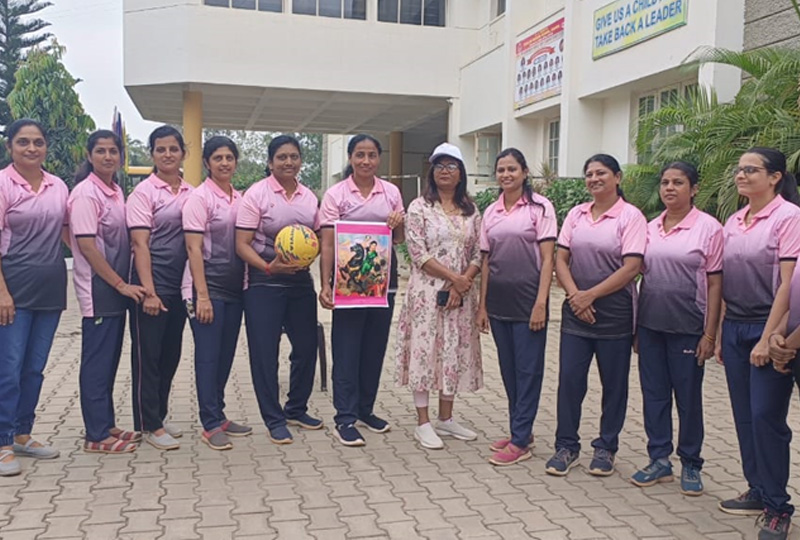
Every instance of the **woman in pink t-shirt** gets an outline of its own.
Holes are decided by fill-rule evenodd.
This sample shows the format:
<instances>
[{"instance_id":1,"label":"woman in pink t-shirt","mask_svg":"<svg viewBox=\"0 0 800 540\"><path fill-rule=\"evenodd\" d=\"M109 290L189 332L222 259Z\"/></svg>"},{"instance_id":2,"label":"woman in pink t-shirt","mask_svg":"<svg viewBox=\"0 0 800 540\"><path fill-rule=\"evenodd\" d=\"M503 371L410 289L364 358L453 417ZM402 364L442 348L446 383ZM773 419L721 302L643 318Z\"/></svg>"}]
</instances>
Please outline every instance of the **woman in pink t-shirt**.
<instances>
[{"instance_id":1,"label":"woman in pink t-shirt","mask_svg":"<svg viewBox=\"0 0 800 540\"><path fill-rule=\"evenodd\" d=\"M333 402L337 413L334 419L338 440L345 446L361 446L366 443L355 425L358 420L373 432L382 433L390 430L389 422L375 415L373 409L377 395L382 367L390 330L397 282L396 257L393 249L388 299L389 308L338 309L334 311L331 342L333 361ZM327 309L334 309L332 285L335 243L334 226L337 221L361 221L386 223L393 231L394 244L404 241L404 209L401 193L396 186L376 176L382 150L379 140L365 134L358 134L351 139L347 149L349 161L343 180L330 188L324 195L321 208L322 243L320 304Z\"/></svg>"},{"instance_id":2,"label":"woman in pink t-shirt","mask_svg":"<svg viewBox=\"0 0 800 540\"><path fill-rule=\"evenodd\" d=\"M68 189L63 181L41 169L47 154L47 139L42 125L32 119L20 119L6 127L6 147L12 163L0 172L0 476L18 475L22 470L14 454L46 459L58 457L60 451L36 441L30 436L43 380L43 373L62 311L66 308L67 273L61 246L62 240L68 243L66 232L66 208Z\"/></svg>"},{"instance_id":3,"label":"woman in pink t-shirt","mask_svg":"<svg viewBox=\"0 0 800 540\"><path fill-rule=\"evenodd\" d=\"M584 166L585 185L593 200L574 207L565 218L557 243L556 274L568 297L563 304L559 361L558 421L554 456L546 463L546 473L558 476L565 476L579 459L580 447L579 431L583 400L587 392L588 374L592 359L596 356L602 385L603 403L599 436L592 441L594 452L588 472L599 477L613 474L616 454L627 408L629 370L635 320L636 289L634 279L640 270L646 246L646 219L638 209L624 200L619 185L623 176L616 158L606 154L598 154L588 159Z\"/></svg>"},{"instance_id":4,"label":"woman in pink t-shirt","mask_svg":"<svg viewBox=\"0 0 800 540\"><path fill-rule=\"evenodd\" d=\"M133 412L135 430L145 432L143 439L157 449L170 450L179 448L178 437L182 436L182 431L166 421L171 384L181 357L182 338L186 319L186 312L181 295L182 280L187 258L182 219L183 207L192 189L181 177L181 164L186 153L183 138L180 132L172 126L161 126L152 132L149 138L149 148L154 164L154 172L136 186L127 201L126 218L130 234L133 254L132 283L144 286L147 292L145 299L132 310L130 325L132 345Z\"/></svg>"},{"instance_id":5,"label":"woman in pink t-shirt","mask_svg":"<svg viewBox=\"0 0 800 540\"><path fill-rule=\"evenodd\" d=\"M125 217L125 204L123 191L117 183L116 176L121 164L123 145L118 136L109 130L99 130L89 136L87 146L87 159L75 175L75 187L70 195L68 204L74 260L73 279L82 315L82 341L79 379L81 408L85 427L84 451L116 454L134 451L142 435L138 432L124 431L116 427L113 390L122 347L126 315L131 299L138 303L144 299L145 290L142 286L129 284L130 246Z\"/></svg>"},{"instance_id":6,"label":"woman in pink t-shirt","mask_svg":"<svg viewBox=\"0 0 800 540\"><path fill-rule=\"evenodd\" d=\"M793 507L786 489L790 463L789 446L792 435L786 421L793 388L793 377L770 360L769 341L770 335L781 330L780 323L789 306L790 284L800 251L800 199L795 178L787 172L785 155L772 148L752 148L742 155L734 172L734 178L739 195L747 199L748 204L729 218L724 226L723 281L724 316L716 355L724 364L739 445L743 470L749 488L737 497L720 502L721 511L735 515L760 515L761 527L770 538L784 538L790 526Z\"/></svg>"},{"instance_id":7,"label":"woman in pink t-shirt","mask_svg":"<svg viewBox=\"0 0 800 540\"><path fill-rule=\"evenodd\" d=\"M203 429L201 440L214 450L225 450L233 447L229 437L249 436L253 428L228 420L224 412L226 384L231 370L240 330L243 310L242 297L244 266L235 249L235 222L242 195L233 188L231 181L236 169L239 153L235 143L227 137L215 136L206 141L203 148L203 162L209 174L205 181L192 192L183 208L183 225L188 256L187 268L184 276L183 291L195 344L195 375L199 414Z\"/></svg>"}]
</instances>

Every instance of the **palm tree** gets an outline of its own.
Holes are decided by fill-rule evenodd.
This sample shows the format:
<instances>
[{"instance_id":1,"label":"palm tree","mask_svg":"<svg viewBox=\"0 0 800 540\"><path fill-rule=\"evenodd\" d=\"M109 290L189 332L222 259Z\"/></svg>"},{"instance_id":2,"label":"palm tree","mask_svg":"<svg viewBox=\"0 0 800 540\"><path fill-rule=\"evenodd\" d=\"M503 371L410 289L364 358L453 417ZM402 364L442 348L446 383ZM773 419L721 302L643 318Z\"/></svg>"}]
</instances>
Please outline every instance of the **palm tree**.
<instances>
[{"instance_id":1,"label":"palm tree","mask_svg":"<svg viewBox=\"0 0 800 540\"><path fill-rule=\"evenodd\" d=\"M696 205L724 220L739 207L740 201L732 180L732 169L736 166L739 155L752 146L771 146L779 149L789 156L790 170L797 170L800 165L800 89L797 84L800 73L800 51L780 48L766 48L757 50L738 52L720 49L701 50L689 61L697 64L718 63L739 68L745 76L741 89L731 103L719 103L713 91L695 90L641 119L635 134L637 151L648 158L646 163L627 167L625 184L627 197L651 217L659 211L658 174L661 165L678 160L697 163L701 179ZM791 1L800 16L798 0Z\"/></svg>"}]
</instances>

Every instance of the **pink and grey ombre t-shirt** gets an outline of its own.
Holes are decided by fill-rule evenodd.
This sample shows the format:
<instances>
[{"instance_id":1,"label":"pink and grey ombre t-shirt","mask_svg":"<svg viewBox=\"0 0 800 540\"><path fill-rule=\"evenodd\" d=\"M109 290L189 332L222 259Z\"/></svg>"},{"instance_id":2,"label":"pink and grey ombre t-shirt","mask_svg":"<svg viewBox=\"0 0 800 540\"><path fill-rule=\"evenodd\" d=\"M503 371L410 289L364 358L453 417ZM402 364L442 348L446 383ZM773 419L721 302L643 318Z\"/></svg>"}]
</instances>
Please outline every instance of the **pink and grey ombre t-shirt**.
<instances>
[{"instance_id":1,"label":"pink and grey ombre t-shirt","mask_svg":"<svg viewBox=\"0 0 800 540\"><path fill-rule=\"evenodd\" d=\"M480 248L488 256L489 276L486 304L487 313L495 319L528 322L538 294L542 262L540 243L548 240L555 241L557 237L557 223L555 211L550 201L541 195L532 193L532 203L521 197L510 211L506 211L503 195L485 210L481 227Z\"/></svg>"},{"instance_id":2,"label":"pink and grey ombre t-shirt","mask_svg":"<svg viewBox=\"0 0 800 540\"><path fill-rule=\"evenodd\" d=\"M171 187L154 173L140 182L128 198L126 219L129 230L144 229L150 230L151 270L156 294L160 296L180 295L183 275L187 259L182 219L182 209L193 188L182 179L177 193L173 193ZM131 279L134 284L141 284L135 265L132 264Z\"/></svg>"},{"instance_id":3,"label":"pink and grey ombre t-shirt","mask_svg":"<svg viewBox=\"0 0 800 540\"><path fill-rule=\"evenodd\" d=\"M726 303L725 318L732 321L753 322L766 322L780 282L780 261L796 261L800 253L800 208L778 196L752 217L749 227L745 222L745 217L750 207L746 206L731 216L724 226L723 275L723 297Z\"/></svg>"},{"instance_id":4,"label":"pink and grey ombre t-shirt","mask_svg":"<svg viewBox=\"0 0 800 540\"><path fill-rule=\"evenodd\" d=\"M65 310L66 304L67 272L61 245L63 227L67 225L67 208L68 188L60 178L43 171L43 179L38 192L34 192L27 181L17 172L12 164L0 171L0 263L5 281L16 308L34 310Z\"/></svg>"},{"instance_id":5,"label":"pink and grey ombre t-shirt","mask_svg":"<svg viewBox=\"0 0 800 540\"><path fill-rule=\"evenodd\" d=\"M129 305L129 300L96 274L77 245L77 238L93 238L97 248L118 275L126 279L130 266L130 245L125 216L125 204L123 192L116 183L109 186L92 173L75 187L69 197L68 204L74 261L73 278L77 297L83 317L107 317L124 315Z\"/></svg>"},{"instance_id":6,"label":"pink and grey ombre t-shirt","mask_svg":"<svg viewBox=\"0 0 800 540\"><path fill-rule=\"evenodd\" d=\"M238 191L233 188L230 197L212 179L208 178L192 192L183 208L183 228L186 233L202 234L203 246L202 250L205 277L210 299L228 302L240 301L244 282L244 262L236 255L235 242L235 228L237 213L242 197ZM183 298L192 298L194 294L188 263L183 285Z\"/></svg>"},{"instance_id":7,"label":"pink and grey ombre t-shirt","mask_svg":"<svg viewBox=\"0 0 800 540\"><path fill-rule=\"evenodd\" d=\"M286 190L272 175L252 185L244 195L237 214L236 228L255 232L252 247L264 261L271 262L276 256L274 245L276 235L286 226L297 224L307 226L316 232L320 228L317 196L309 189L298 182L297 186L291 197L287 198ZM247 266L247 286L276 286L313 285L309 271L299 271L294 274L276 275L267 275L263 267L259 268Z\"/></svg>"},{"instance_id":8,"label":"pink and grey ombre t-shirt","mask_svg":"<svg viewBox=\"0 0 800 540\"><path fill-rule=\"evenodd\" d=\"M323 197L320 212L321 228L333 227L336 221L378 222L385 223L391 212L404 212L403 200L400 191L394 184L375 177L373 189L366 198L362 196L352 177L352 175L329 188ZM396 254L393 247L390 274L389 292L397 292L397 261Z\"/></svg>"},{"instance_id":9,"label":"pink and grey ombre t-shirt","mask_svg":"<svg viewBox=\"0 0 800 540\"><path fill-rule=\"evenodd\" d=\"M665 233L663 224L666 212L651 221L647 228L647 244L643 267L643 278L640 290L638 325L652 330L667 333L700 335L704 332L707 307L708 275L722 272L723 229L719 222L711 216L693 207L682 221Z\"/></svg>"},{"instance_id":10,"label":"pink and grey ombre t-shirt","mask_svg":"<svg viewBox=\"0 0 800 540\"><path fill-rule=\"evenodd\" d=\"M641 211L621 198L595 221L591 212L593 202L583 203L570 210L562 226L558 241L559 248L570 250L570 271L579 290L587 290L602 282L623 266L623 258L629 256L644 257L647 238L647 222ZM638 295L633 281L620 290L597 300L594 304L596 324L591 325L580 320L573 312L566 299L562 308L562 332L583 337L612 339L629 336L634 332L635 310Z\"/></svg>"}]
</instances>

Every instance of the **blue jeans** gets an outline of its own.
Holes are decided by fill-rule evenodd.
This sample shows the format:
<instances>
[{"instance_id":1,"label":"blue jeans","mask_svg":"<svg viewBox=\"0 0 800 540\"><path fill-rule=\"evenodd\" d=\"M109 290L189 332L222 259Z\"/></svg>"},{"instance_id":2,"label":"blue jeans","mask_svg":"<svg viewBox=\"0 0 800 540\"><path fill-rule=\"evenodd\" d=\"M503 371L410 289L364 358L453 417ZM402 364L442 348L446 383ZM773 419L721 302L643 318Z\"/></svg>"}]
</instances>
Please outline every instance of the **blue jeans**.
<instances>
[{"instance_id":1,"label":"blue jeans","mask_svg":"<svg viewBox=\"0 0 800 540\"><path fill-rule=\"evenodd\" d=\"M592 359L596 354L602 390L602 411L599 437L592 441L592 446L596 449L604 449L616 454L618 448L619 434L623 428L626 412L629 385L628 381L632 342L632 335L614 339L605 339L584 337L561 332L557 414L556 449L564 448L577 453L580 449L579 429L583 402L588 388L588 373Z\"/></svg>"},{"instance_id":2,"label":"blue jeans","mask_svg":"<svg viewBox=\"0 0 800 540\"><path fill-rule=\"evenodd\" d=\"M224 412L225 403L224 398L225 389L231 370L240 331L243 311L242 301L225 301L212 299L213 319L210 324L200 324L195 317L190 319L190 325L193 333L195 345L195 374L199 413L204 430L210 431L221 426L226 420Z\"/></svg>"},{"instance_id":3,"label":"blue jeans","mask_svg":"<svg viewBox=\"0 0 800 540\"><path fill-rule=\"evenodd\" d=\"M13 444L14 436L30 434L32 430L37 406L43 381L43 374L62 311L37 311L17 308L13 324L0 327L0 446L9 446Z\"/></svg>"},{"instance_id":4,"label":"blue jeans","mask_svg":"<svg viewBox=\"0 0 800 540\"><path fill-rule=\"evenodd\" d=\"M644 425L648 440L648 454L651 460L669 458L673 451L672 403L674 393L679 419L679 429L677 453L683 464L701 468L704 460L700 457L704 433L702 398L704 367L699 366L695 354L701 336L688 334L671 334L638 327L640 381L643 395Z\"/></svg>"},{"instance_id":5,"label":"blue jeans","mask_svg":"<svg viewBox=\"0 0 800 540\"><path fill-rule=\"evenodd\" d=\"M497 349L501 375L508 399L511 437L511 443L520 448L526 448L529 444L533 429L533 425L538 409L544 373L545 353L547 328L535 332L530 329L528 322L506 321L490 318L491 330Z\"/></svg>"},{"instance_id":6,"label":"blue jeans","mask_svg":"<svg viewBox=\"0 0 800 540\"><path fill-rule=\"evenodd\" d=\"M776 372L770 363L760 368L750 364L750 353L761 337L765 324L730 321L725 319L722 328L722 353L742 461L743 471L749 487L761 496L765 507L775 512L792 514L794 509L786 489L789 476L791 431L786 421L794 385L793 375Z\"/></svg>"}]
</instances>

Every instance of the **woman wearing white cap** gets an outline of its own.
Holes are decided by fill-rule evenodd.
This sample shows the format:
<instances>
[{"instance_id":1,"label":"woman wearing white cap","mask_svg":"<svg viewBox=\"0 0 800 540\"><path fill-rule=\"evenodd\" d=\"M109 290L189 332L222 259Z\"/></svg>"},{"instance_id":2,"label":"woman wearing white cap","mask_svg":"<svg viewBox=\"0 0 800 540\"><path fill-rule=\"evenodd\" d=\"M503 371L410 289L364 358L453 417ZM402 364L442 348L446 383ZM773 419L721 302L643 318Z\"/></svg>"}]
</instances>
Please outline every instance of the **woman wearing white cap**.
<instances>
[{"instance_id":1,"label":"woman wearing white cap","mask_svg":"<svg viewBox=\"0 0 800 540\"><path fill-rule=\"evenodd\" d=\"M398 328L395 383L409 386L413 392L419 422L414 435L423 447L433 449L444 448L440 435L447 435L462 440L473 440L478 437L474 432L458 424L452 416L454 398L457 391L475 391L483 386L483 377L479 333L475 323L479 298L473 280L480 270L481 256L479 243L481 216L466 190L467 175L460 150L452 144L444 143L436 148L431 157L425 194L410 203L406 219L406 243L413 264ZM428 403L429 391L439 391L438 420L434 428L429 419Z\"/></svg>"}]
</instances>

